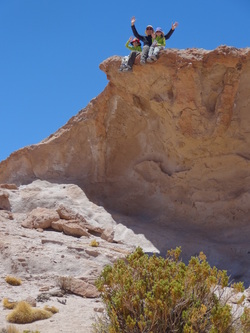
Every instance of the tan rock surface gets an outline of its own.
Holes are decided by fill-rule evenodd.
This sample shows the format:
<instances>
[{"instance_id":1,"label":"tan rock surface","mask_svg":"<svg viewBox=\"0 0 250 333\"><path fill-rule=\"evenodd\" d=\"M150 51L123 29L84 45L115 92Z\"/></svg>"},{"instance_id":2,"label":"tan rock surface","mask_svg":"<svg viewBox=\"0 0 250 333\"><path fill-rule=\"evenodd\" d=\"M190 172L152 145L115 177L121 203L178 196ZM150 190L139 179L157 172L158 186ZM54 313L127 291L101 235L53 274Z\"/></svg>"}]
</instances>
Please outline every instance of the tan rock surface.
<instances>
[{"instance_id":1,"label":"tan rock surface","mask_svg":"<svg viewBox=\"0 0 250 333\"><path fill-rule=\"evenodd\" d=\"M110 239L107 241L102 238L102 233L69 236L62 232L53 231L49 226L57 221L61 221L67 224L72 222L68 218L78 217L78 221L86 221L85 226L88 225L89 230L105 230L104 225L115 237L119 238L120 229L116 229L116 224L111 215L102 208L90 202L80 188L75 185L51 184L45 181L36 181L26 186L24 185L14 189L5 189L13 211L0 210L0 303L5 297L12 301L33 300L40 309L45 305L52 305L58 308L59 312L49 319L25 325L15 325L21 330L38 330L42 333L71 333L78 330L90 333L94 315L104 309L94 284L96 278L106 264L111 264L117 259L127 255L137 246L144 243L145 249L156 250L146 238L141 235L135 235L131 229L129 236L133 235L133 245L126 244L126 236L122 237L119 243L112 243ZM21 286L10 286L4 281L7 275L15 276L22 280ZM6 317L10 310L3 309L0 313L0 330L8 325ZM96 248L90 245L93 239L99 244ZM67 290L65 295L59 291L64 280L62 291ZM122 232L126 233L126 226ZM25 228L22 226L26 220Z\"/></svg>"},{"instance_id":2,"label":"tan rock surface","mask_svg":"<svg viewBox=\"0 0 250 333\"><path fill-rule=\"evenodd\" d=\"M197 49L177 50L171 49L163 51L158 62L143 67L135 65L133 73L118 73L120 57L112 57L103 62L100 67L106 74L110 81L106 89L83 110L58 131L39 144L24 148L14 153L0 164L0 182L22 184L28 183L37 178L64 183L70 182L78 184L92 200L125 214L149 216L154 219L164 214L166 222L194 224L232 225L248 223L249 199L249 122L250 49L237 49L230 47L222 46L212 51Z\"/></svg>"},{"instance_id":3,"label":"tan rock surface","mask_svg":"<svg viewBox=\"0 0 250 333\"><path fill-rule=\"evenodd\" d=\"M24 148L14 153L6 160L0 163L0 183L26 184L37 178L60 183L71 183L78 184L92 201L103 206L111 212L124 215L125 224L144 234L164 254L168 247L167 242L164 247L158 239L174 230L176 235L174 245L182 245L183 238L180 233L185 233L208 242L227 245L230 259L232 252L244 258L244 273L250 282L249 263L249 245L250 159L249 151L250 103L250 48L238 49L231 47L222 46L214 50L192 49L181 50L171 49L164 50L157 62L145 66L135 65L132 73L120 73L118 69L122 58L115 56L107 59L100 66L110 81L103 92L59 130L39 144ZM239 246L241 250L231 250L230 242ZM214 262L222 261L213 255L211 249L211 256ZM92 226L98 212L92 218ZM25 208L31 204L26 201ZM106 222L101 226L106 229ZM226 235L233 235L233 240Z\"/></svg>"},{"instance_id":4,"label":"tan rock surface","mask_svg":"<svg viewBox=\"0 0 250 333\"><path fill-rule=\"evenodd\" d=\"M110 81L103 92L59 130L39 144L26 147L14 153L0 164L0 182L5 184L1 190L0 200L14 217L6 233L11 237L13 230L10 226L21 224L30 212L38 207L56 210L65 224L71 220L81 222L89 234L88 243L93 237L110 246L121 246L125 243L128 248L140 243L147 252L160 251L164 256L168 248L182 245L184 261L200 251L205 252L211 264L228 270L234 279L244 280L247 287L250 282L250 225L249 221L250 201L250 155L249 151L250 135L250 48L240 49L222 46L212 51L197 49L178 50L170 49L163 51L158 62L144 66L135 65L132 73L119 73L121 58L116 56L109 58L100 65ZM58 247L64 246L64 237L70 237L55 231L56 238L50 239L42 238L41 249L54 247L55 263L45 256L44 265L38 265L36 256L30 260L32 274L36 274L33 268L40 269L42 274L56 268L56 274L64 275L68 268L74 278L85 276L78 265L62 264L57 255ZM107 256L97 249L89 248L84 252L78 242L83 239L72 237L72 244L58 252L65 256L64 251L73 251L76 257L83 253L97 265L100 259L101 266L112 258L112 254L123 250L112 250ZM25 261L11 259L15 250L10 251L3 246L4 272L17 267L25 268ZM52 231L38 232L34 230L24 229L28 233L41 237ZM60 204L66 208L66 212L58 212ZM8 188L7 184L15 184L22 186ZM8 216L6 211L0 217L0 221Z\"/></svg>"},{"instance_id":5,"label":"tan rock surface","mask_svg":"<svg viewBox=\"0 0 250 333\"><path fill-rule=\"evenodd\" d=\"M51 227L51 225L54 221L58 221L60 219L59 215L55 210L49 209L42 207L38 207L34 209L33 209L27 216L25 220L20 224L24 227L32 229L32 228L41 229L46 229Z\"/></svg>"}]
</instances>

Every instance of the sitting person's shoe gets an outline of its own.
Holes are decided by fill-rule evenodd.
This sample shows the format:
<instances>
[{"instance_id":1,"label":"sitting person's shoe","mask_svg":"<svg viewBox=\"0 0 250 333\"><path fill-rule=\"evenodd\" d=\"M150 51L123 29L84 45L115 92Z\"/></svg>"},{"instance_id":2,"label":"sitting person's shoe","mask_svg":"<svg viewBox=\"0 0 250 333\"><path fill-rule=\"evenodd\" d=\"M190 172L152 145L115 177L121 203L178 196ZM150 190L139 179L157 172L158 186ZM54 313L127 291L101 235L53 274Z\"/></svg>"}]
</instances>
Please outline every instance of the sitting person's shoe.
<instances>
[{"instance_id":1,"label":"sitting person's shoe","mask_svg":"<svg viewBox=\"0 0 250 333\"><path fill-rule=\"evenodd\" d=\"M119 71L123 71L127 66L126 64L121 64Z\"/></svg>"},{"instance_id":2,"label":"sitting person's shoe","mask_svg":"<svg viewBox=\"0 0 250 333\"><path fill-rule=\"evenodd\" d=\"M124 71L132 71L132 67L127 65L123 70Z\"/></svg>"},{"instance_id":3,"label":"sitting person's shoe","mask_svg":"<svg viewBox=\"0 0 250 333\"><path fill-rule=\"evenodd\" d=\"M150 63L154 61L151 57L148 57L147 60L148 63Z\"/></svg>"}]
</instances>

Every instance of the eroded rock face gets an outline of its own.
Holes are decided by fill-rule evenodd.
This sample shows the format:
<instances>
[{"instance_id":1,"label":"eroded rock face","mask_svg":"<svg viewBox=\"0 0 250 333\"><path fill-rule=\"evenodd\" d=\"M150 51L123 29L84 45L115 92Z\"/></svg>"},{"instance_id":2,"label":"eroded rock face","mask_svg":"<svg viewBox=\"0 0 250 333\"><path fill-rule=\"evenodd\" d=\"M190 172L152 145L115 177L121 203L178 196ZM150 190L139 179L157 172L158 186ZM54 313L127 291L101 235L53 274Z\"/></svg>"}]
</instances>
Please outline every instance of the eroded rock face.
<instances>
[{"instance_id":1,"label":"eroded rock face","mask_svg":"<svg viewBox=\"0 0 250 333\"><path fill-rule=\"evenodd\" d=\"M125 256L139 245L147 252L160 252L163 256L168 249L182 245L182 260L186 261L201 251L206 253L209 263L221 269L226 269L233 279L244 281L247 288L250 282L249 214L250 206L250 130L250 49L237 49L223 46L211 51L197 49L177 50L164 50L157 62L145 66L135 65L132 73L119 73L121 58L116 56L106 60L100 66L110 81L105 90L58 131L38 144L20 149L0 164L0 207L0 254L1 260L0 275L19 274L26 282L22 292L25 297L37 294L39 284L49 290L57 277L70 277L72 293L86 297L98 297L93 282L105 265ZM1 286L3 297L17 297ZM76 312L76 299L72 299L72 314ZM70 313L70 319L63 321L63 327L73 321ZM99 247L91 246L91 240L98 240ZM49 327L48 332L57 332L58 321L53 329ZM112 214L94 203L105 206Z\"/></svg>"},{"instance_id":2,"label":"eroded rock face","mask_svg":"<svg viewBox=\"0 0 250 333\"><path fill-rule=\"evenodd\" d=\"M17 151L0 164L0 183L11 184L28 184L37 179L60 183L73 183L81 187L91 201L103 206L112 213L117 223L116 230L121 229L119 236L113 236L109 223L102 221L102 230L97 232L105 239L122 241L124 236L131 245L134 236L128 229L122 230L124 226L132 228L133 232L145 235L161 253L165 254L167 249L181 244L188 257L204 249L212 263L230 269L249 280L249 239L250 225L249 221L250 195L250 155L249 151L250 137L250 49L237 49L230 47L222 46L212 51L197 49L177 50L169 49L162 52L158 61L145 66L135 65L132 73L119 73L121 58L116 55L103 62L99 67L106 73L109 83L103 92L58 131L40 143ZM36 207L24 196L22 209L30 211ZM2 204L7 204L10 198L2 196ZM78 190L74 189L74 201L78 200ZM9 209L15 210L17 203Z\"/></svg>"},{"instance_id":3,"label":"eroded rock face","mask_svg":"<svg viewBox=\"0 0 250 333\"><path fill-rule=\"evenodd\" d=\"M250 49L238 49L222 46L212 51L197 49L178 50L170 49L162 52L159 61L145 66L135 65L132 73L120 73L118 69L122 58L115 56L106 60L100 66L110 81L106 89L83 110L54 134L37 145L24 148L14 153L0 164L0 182L21 184L28 183L37 178L64 183L71 182L78 184L90 198L110 208L129 215L148 216L159 219L163 215L166 222L205 225L209 223L222 226L248 223L250 177L249 155L250 97Z\"/></svg>"},{"instance_id":4,"label":"eroded rock face","mask_svg":"<svg viewBox=\"0 0 250 333\"><path fill-rule=\"evenodd\" d=\"M141 238L134 234L134 244L130 246L126 242L126 237L121 238L121 228L116 231L116 224L111 215L102 208L89 201L83 192L76 184L52 184L48 182L38 180L28 185L4 187L5 194L8 199L10 210L0 209L0 300L6 298L14 303L24 299L34 306L43 307L46 303L59 309L59 314L50 321L42 321L29 324L17 325L17 329L29 331L45 331L49 333L79 331L90 332L96 311L103 311L103 306L94 282L105 265L110 264L132 252L136 245L142 244ZM18 277L23 281L19 287L9 285L4 279L8 275ZM6 317L10 310L5 310L0 312L0 331L8 324ZM60 223L62 229L57 230L53 227L55 223ZM151 245L144 237L146 248Z\"/></svg>"}]
</instances>

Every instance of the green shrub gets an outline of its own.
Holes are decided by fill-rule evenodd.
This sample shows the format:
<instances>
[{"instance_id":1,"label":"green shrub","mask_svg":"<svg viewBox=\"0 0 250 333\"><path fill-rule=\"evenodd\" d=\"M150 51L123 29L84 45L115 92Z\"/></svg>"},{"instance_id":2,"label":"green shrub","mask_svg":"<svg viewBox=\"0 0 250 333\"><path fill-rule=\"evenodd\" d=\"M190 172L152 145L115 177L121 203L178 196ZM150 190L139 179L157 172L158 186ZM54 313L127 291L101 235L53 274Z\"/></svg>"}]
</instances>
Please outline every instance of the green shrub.
<instances>
[{"instance_id":1,"label":"green shrub","mask_svg":"<svg viewBox=\"0 0 250 333\"><path fill-rule=\"evenodd\" d=\"M150 257L142 252L142 248L137 248L135 252L127 257L126 260L118 260L113 267L106 266L97 280L96 285L106 306L108 321L108 329L99 328L98 332L119 333L208 333L226 333L240 332L238 325L239 320L235 320L231 312L231 308L222 297L223 291L230 281L225 270L221 271L214 267L212 269L206 260L206 256L202 253L197 257L191 257L187 266L180 260L181 248L169 251L165 259L154 255ZM240 283L233 286L236 291L242 290L244 286ZM241 319L242 324L247 323L249 314L245 313L245 318Z\"/></svg>"},{"instance_id":2,"label":"green shrub","mask_svg":"<svg viewBox=\"0 0 250 333\"><path fill-rule=\"evenodd\" d=\"M244 312L240 319L241 319L241 323L243 327L243 333L249 333L250 331L250 309L245 307Z\"/></svg>"}]
</instances>

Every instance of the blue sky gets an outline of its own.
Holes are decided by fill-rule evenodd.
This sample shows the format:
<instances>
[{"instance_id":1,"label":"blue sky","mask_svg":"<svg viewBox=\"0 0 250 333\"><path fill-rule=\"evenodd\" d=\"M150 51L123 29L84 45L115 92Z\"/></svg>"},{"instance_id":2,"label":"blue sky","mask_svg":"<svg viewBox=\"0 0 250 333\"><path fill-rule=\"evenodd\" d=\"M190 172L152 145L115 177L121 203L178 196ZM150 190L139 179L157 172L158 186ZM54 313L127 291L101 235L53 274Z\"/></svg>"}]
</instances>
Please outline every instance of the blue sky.
<instances>
[{"instance_id":1,"label":"blue sky","mask_svg":"<svg viewBox=\"0 0 250 333\"><path fill-rule=\"evenodd\" d=\"M64 125L70 118L76 114L104 89L107 84L106 76L99 68L99 64L108 57L115 55L125 55L129 53L124 44L131 35L130 20L132 16L136 17L136 29L143 35L146 25L161 26L165 32L169 31L172 22L178 21L179 25L172 37L167 42L167 47L182 49L195 47L211 50L221 45L226 45L242 48L250 46L250 0L186 0L158 1L154 6L152 1L82 0L0 0L0 36L1 40L0 83L0 161L8 157L12 152L25 146L38 143Z\"/></svg>"}]
</instances>

